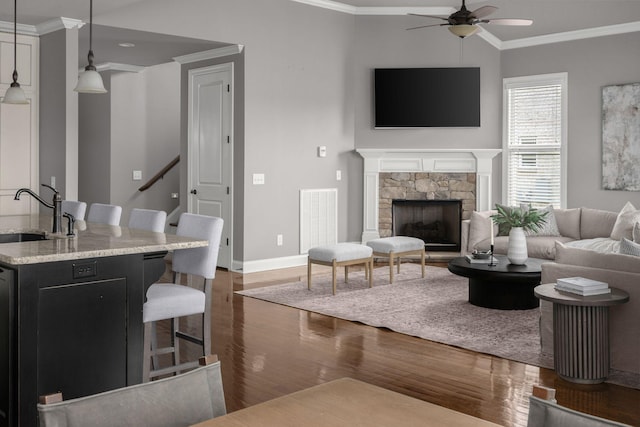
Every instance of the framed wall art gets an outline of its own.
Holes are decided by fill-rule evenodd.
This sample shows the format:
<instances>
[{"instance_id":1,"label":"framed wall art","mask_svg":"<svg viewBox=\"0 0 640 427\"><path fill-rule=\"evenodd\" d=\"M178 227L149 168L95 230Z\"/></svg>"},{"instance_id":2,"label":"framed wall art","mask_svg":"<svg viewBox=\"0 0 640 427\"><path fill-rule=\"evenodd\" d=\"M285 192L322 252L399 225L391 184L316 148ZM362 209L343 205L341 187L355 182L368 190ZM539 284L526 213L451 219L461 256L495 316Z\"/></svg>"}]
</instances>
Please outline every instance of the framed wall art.
<instances>
[{"instance_id":1,"label":"framed wall art","mask_svg":"<svg viewBox=\"0 0 640 427\"><path fill-rule=\"evenodd\" d=\"M603 151L602 174L602 181L603 189L610 190L640 191L640 138L640 83L605 86L602 90L602 147Z\"/></svg>"}]
</instances>

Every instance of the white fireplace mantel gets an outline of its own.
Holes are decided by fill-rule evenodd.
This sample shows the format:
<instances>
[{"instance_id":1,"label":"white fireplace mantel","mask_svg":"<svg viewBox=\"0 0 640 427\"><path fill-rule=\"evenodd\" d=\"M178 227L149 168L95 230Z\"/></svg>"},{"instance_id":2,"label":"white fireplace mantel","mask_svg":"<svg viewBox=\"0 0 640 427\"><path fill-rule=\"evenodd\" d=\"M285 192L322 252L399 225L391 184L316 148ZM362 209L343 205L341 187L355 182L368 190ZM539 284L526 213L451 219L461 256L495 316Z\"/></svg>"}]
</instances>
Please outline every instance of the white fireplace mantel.
<instances>
[{"instance_id":1,"label":"white fireplace mantel","mask_svg":"<svg viewBox=\"0 0 640 427\"><path fill-rule=\"evenodd\" d=\"M442 173L476 173L476 210L490 210L492 203L492 163L495 156L503 151L500 149L357 149L356 151L364 158L364 192L363 227L362 242L379 237L379 172L385 172Z\"/></svg>"}]
</instances>

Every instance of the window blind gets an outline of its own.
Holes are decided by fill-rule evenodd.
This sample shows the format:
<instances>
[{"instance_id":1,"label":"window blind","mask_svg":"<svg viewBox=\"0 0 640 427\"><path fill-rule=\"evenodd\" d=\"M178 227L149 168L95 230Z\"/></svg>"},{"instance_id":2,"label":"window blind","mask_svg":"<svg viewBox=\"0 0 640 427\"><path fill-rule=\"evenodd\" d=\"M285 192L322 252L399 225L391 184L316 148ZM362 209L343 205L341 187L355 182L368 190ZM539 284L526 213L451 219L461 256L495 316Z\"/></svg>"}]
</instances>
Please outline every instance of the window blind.
<instances>
[{"instance_id":1,"label":"window blind","mask_svg":"<svg viewBox=\"0 0 640 427\"><path fill-rule=\"evenodd\" d=\"M507 201L508 205L530 204L534 207L543 207L550 204L561 207L562 168L563 106L563 88L561 82L555 83L533 81L528 84L520 82L512 86L506 85L506 133Z\"/></svg>"}]
</instances>

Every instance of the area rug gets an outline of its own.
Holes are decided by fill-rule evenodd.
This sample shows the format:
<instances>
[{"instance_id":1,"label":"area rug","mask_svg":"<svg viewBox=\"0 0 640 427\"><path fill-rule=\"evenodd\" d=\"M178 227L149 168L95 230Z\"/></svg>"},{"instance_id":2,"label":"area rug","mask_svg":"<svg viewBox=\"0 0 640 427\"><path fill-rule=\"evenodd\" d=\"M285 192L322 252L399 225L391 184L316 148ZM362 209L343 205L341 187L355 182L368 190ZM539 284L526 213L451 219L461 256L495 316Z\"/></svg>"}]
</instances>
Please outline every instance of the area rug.
<instances>
[{"instance_id":1,"label":"area rug","mask_svg":"<svg viewBox=\"0 0 640 427\"><path fill-rule=\"evenodd\" d=\"M369 288L363 272L349 273L349 283L344 283L341 269L338 275L337 294L332 296L331 275L313 276L311 291L305 281L270 286L235 292L242 295L351 321L356 321L370 326L387 328L393 331L433 341L541 367L554 368L551 356L541 354L538 326L539 313L537 308L528 310L496 310L474 306L468 302L468 279L452 274L445 268L428 266L424 280L418 264L407 263L401 265L401 272L395 275L394 284L389 284L389 271L387 267L374 269L373 288ZM612 372L610 382L640 388L640 376Z\"/></svg>"}]
</instances>

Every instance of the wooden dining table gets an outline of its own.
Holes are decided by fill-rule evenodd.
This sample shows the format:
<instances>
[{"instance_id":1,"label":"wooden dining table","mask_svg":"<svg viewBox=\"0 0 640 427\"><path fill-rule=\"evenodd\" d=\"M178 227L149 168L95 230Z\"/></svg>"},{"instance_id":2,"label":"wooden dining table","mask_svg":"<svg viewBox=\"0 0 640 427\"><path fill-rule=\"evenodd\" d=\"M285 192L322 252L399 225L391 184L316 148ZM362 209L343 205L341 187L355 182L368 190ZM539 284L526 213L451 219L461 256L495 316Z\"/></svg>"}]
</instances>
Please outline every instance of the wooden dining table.
<instances>
[{"instance_id":1,"label":"wooden dining table","mask_svg":"<svg viewBox=\"0 0 640 427\"><path fill-rule=\"evenodd\" d=\"M437 426L498 426L496 424L456 411L357 380L350 378L341 378L233 412L223 416L205 421L194 426L201 427L225 426L230 427L276 426L281 427L289 426L322 427L359 426L375 427L386 426L420 427Z\"/></svg>"}]
</instances>

